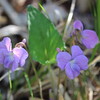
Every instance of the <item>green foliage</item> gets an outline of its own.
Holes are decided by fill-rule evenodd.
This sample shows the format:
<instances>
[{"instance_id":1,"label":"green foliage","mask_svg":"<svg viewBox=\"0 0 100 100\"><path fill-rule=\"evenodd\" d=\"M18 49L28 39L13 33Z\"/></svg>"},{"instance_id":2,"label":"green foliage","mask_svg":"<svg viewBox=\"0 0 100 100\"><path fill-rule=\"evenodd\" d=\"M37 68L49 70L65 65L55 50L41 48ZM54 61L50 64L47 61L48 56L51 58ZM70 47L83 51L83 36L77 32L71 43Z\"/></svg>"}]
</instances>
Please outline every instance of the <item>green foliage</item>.
<instances>
[{"instance_id":1,"label":"green foliage","mask_svg":"<svg viewBox=\"0 0 100 100\"><path fill-rule=\"evenodd\" d=\"M29 39L29 51L31 56L33 60L40 62L42 64L50 64L55 62L56 55L57 53L56 48L63 48L64 46L64 44L61 37L56 29L49 19L45 17L42 13L35 8L30 5L29 5L27 9L28 13L28 23Z\"/></svg>"},{"instance_id":2,"label":"green foliage","mask_svg":"<svg viewBox=\"0 0 100 100\"><path fill-rule=\"evenodd\" d=\"M0 100L3 100L2 97L1 91L0 93Z\"/></svg>"},{"instance_id":3,"label":"green foliage","mask_svg":"<svg viewBox=\"0 0 100 100\"><path fill-rule=\"evenodd\" d=\"M100 0L97 0L96 9L94 7L94 11L95 25L95 29L100 40ZM92 62L93 58L94 60L95 54L98 52L96 51L100 51L100 44L96 45L96 46L93 50L92 55L89 61L89 63Z\"/></svg>"},{"instance_id":4,"label":"green foliage","mask_svg":"<svg viewBox=\"0 0 100 100\"><path fill-rule=\"evenodd\" d=\"M97 13L96 24L96 28L97 26L96 30L97 28L97 32L100 40L100 0L97 0Z\"/></svg>"}]
</instances>

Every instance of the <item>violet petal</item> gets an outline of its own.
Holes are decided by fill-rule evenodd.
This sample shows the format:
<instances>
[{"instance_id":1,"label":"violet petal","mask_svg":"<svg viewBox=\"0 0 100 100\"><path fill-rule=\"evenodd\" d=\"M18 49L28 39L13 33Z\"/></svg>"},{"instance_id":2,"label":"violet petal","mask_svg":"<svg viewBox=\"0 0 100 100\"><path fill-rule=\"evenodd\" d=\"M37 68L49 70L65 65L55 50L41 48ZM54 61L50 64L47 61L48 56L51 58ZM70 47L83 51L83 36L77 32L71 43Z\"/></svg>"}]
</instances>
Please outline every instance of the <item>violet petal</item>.
<instances>
[{"instance_id":1,"label":"violet petal","mask_svg":"<svg viewBox=\"0 0 100 100\"><path fill-rule=\"evenodd\" d=\"M78 56L74 59L76 64L80 67L81 70L85 70L88 69L88 58L86 56L82 55L81 55L79 56Z\"/></svg>"},{"instance_id":2,"label":"violet petal","mask_svg":"<svg viewBox=\"0 0 100 100\"><path fill-rule=\"evenodd\" d=\"M9 37L5 37L2 42L6 47L8 51L11 51L12 49L11 39Z\"/></svg>"},{"instance_id":3,"label":"violet petal","mask_svg":"<svg viewBox=\"0 0 100 100\"><path fill-rule=\"evenodd\" d=\"M83 52L79 46L75 45L71 47L72 58L74 58L80 55L83 55Z\"/></svg>"},{"instance_id":4,"label":"violet petal","mask_svg":"<svg viewBox=\"0 0 100 100\"><path fill-rule=\"evenodd\" d=\"M82 34L82 38L81 39L82 43L86 46L86 48L90 49L95 47L95 46L99 41L98 37L95 31L89 30L85 30L80 34Z\"/></svg>"},{"instance_id":5,"label":"violet petal","mask_svg":"<svg viewBox=\"0 0 100 100\"><path fill-rule=\"evenodd\" d=\"M6 46L5 45L1 40L0 45L0 51L2 49L6 49Z\"/></svg>"},{"instance_id":6,"label":"violet petal","mask_svg":"<svg viewBox=\"0 0 100 100\"><path fill-rule=\"evenodd\" d=\"M19 61L18 57L14 55L14 60L12 64L11 70L14 71L19 67Z\"/></svg>"},{"instance_id":7,"label":"violet petal","mask_svg":"<svg viewBox=\"0 0 100 100\"><path fill-rule=\"evenodd\" d=\"M56 58L58 67L60 67L61 70L64 70L65 66L67 63L67 62L71 60L71 55L69 53L65 52L60 52L58 53Z\"/></svg>"},{"instance_id":8,"label":"violet petal","mask_svg":"<svg viewBox=\"0 0 100 100\"><path fill-rule=\"evenodd\" d=\"M23 48L21 47L19 48L17 47L13 49L13 53L19 58L20 62L19 63L21 67L25 64L25 60L27 59L28 55L27 51Z\"/></svg>"},{"instance_id":9,"label":"violet petal","mask_svg":"<svg viewBox=\"0 0 100 100\"><path fill-rule=\"evenodd\" d=\"M5 49L0 48L1 49L0 52L0 64L3 64L4 63L4 59L6 55L6 54L9 52Z\"/></svg>"},{"instance_id":10,"label":"violet petal","mask_svg":"<svg viewBox=\"0 0 100 100\"><path fill-rule=\"evenodd\" d=\"M76 64L71 64L70 62L66 64L65 68L65 72L68 77L68 78L73 79L79 75L80 73L80 67Z\"/></svg>"},{"instance_id":11,"label":"violet petal","mask_svg":"<svg viewBox=\"0 0 100 100\"><path fill-rule=\"evenodd\" d=\"M6 56L4 60L4 67L7 68L11 68L12 66L12 64L14 60L13 58L10 58L10 56Z\"/></svg>"},{"instance_id":12,"label":"violet petal","mask_svg":"<svg viewBox=\"0 0 100 100\"><path fill-rule=\"evenodd\" d=\"M75 20L77 21L74 21L73 25L74 29L81 31L83 30L83 25L81 21L79 20Z\"/></svg>"},{"instance_id":13,"label":"violet petal","mask_svg":"<svg viewBox=\"0 0 100 100\"><path fill-rule=\"evenodd\" d=\"M0 50L0 64L3 64L4 58L3 52L4 51Z\"/></svg>"}]
</instances>

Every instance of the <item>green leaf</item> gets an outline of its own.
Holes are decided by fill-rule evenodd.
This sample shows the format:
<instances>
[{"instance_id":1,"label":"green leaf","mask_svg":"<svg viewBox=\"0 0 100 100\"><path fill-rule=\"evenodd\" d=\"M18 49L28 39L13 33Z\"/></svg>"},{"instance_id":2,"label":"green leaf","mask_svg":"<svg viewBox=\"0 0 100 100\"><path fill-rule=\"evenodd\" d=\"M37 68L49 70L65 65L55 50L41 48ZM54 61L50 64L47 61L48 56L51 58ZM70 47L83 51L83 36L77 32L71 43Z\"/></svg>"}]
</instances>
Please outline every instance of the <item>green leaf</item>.
<instances>
[{"instance_id":1,"label":"green leaf","mask_svg":"<svg viewBox=\"0 0 100 100\"><path fill-rule=\"evenodd\" d=\"M100 39L100 0L97 0L97 18L96 19L97 31L99 39Z\"/></svg>"},{"instance_id":2,"label":"green leaf","mask_svg":"<svg viewBox=\"0 0 100 100\"><path fill-rule=\"evenodd\" d=\"M48 64L48 63L50 64L55 62L56 55L57 53L56 48L63 48L64 46L64 44L62 40L62 37L61 37L56 29L49 19L44 16L40 11L33 7L34 6L29 5L27 9L28 13L28 23L29 39L29 50L31 57L32 55L33 60L37 61L42 64Z\"/></svg>"},{"instance_id":3,"label":"green leaf","mask_svg":"<svg viewBox=\"0 0 100 100\"><path fill-rule=\"evenodd\" d=\"M100 0L97 0L96 5L96 9L94 6L94 11L95 25L95 29L97 34L100 40ZM91 57L89 61L89 63L92 62L95 57L95 56L97 52L100 53L100 43L98 44L97 44L95 48L93 50Z\"/></svg>"}]
</instances>

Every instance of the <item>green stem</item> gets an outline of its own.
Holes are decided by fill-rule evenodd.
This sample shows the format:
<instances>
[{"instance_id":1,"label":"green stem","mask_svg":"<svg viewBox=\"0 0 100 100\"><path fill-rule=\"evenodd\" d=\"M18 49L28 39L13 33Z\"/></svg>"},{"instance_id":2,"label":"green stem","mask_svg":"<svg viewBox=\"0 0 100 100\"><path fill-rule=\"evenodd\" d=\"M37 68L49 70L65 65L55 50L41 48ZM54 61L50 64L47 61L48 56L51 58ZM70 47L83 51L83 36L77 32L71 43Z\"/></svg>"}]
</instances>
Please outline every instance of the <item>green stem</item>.
<instances>
[{"instance_id":1,"label":"green stem","mask_svg":"<svg viewBox=\"0 0 100 100\"><path fill-rule=\"evenodd\" d=\"M8 75L10 87L10 90L12 90L12 83L10 73L10 71L8 72L9 74Z\"/></svg>"},{"instance_id":2,"label":"green stem","mask_svg":"<svg viewBox=\"0 0 100 100\"><path fill-rule=\"evenodd\" d=\"M43 100L42 88L41 80L39 78L35 67L31 58L30 53L29 54L29 59L32 65L33 70L35 74L36 79L37 79L40 91L41 100L42 98ZM29 51L27 47L25 47L27 51Z\"/></svg>"},{"instance_id":3,"label":"green stem","mask_svg":"<svg viewBox=\"0 0 100 100\"><path fill-rule=\"evenodd\" d=\"M89 60L89 63L92 62L98 49L99 47L99 45L97 45L93 50L92 54Z\"/></svg>"},{"instance_id":4,"label":"green stem","mask_svg":"<svg viewBox=\"0 0 100 100\"><path fill-rule=\"evenodd\" d=\"M36 79L37 79L40 91L41 100L42 98L43 100L42 88L41 80L39 78L36 70L31 58L29 57L31 63L35 74Z\"/></svg>"},{"instance_id":5,"label":"green stem","mask_svg":"<svg viewBox=\"0 0 100 100\"><path fill-rule=\"evenodd\" d=\"M24 72L24 75L28 85L30 92L32 99L34 100L34 98L31 86L27 73Z\"/></svg>"}]
</instances>

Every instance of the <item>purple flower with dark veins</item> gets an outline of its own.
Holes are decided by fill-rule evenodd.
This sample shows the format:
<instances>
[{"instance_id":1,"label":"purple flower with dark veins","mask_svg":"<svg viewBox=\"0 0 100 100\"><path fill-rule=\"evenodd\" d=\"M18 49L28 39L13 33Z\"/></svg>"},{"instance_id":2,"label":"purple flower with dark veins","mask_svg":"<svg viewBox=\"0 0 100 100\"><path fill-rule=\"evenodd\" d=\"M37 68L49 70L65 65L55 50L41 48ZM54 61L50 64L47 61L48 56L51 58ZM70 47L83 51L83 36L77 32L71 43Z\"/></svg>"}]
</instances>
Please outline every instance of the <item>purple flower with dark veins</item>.
<instances>
[{"instance_id":1,"label":"purple flower with dark veins","mask_svg":"<svg viewBox=\"0 0 100 100\"><path fill-rule=\"evenodd\" d=\"M61 51L58 53L56 58L58 67L62 70L65 70L65 72L68 77L68 78L73 79L79 75L80 73L80 71L88 69L88 59L84 54L82 50L81 50L79 46L75 45L71 47L71 54L73 55L71 55L67 52L63 52Z\"/></svg>"},{"instance_id":2,"label":"purple flower with dark veins","mask_svg":"<svg viewBox=\"0 0 100 100\"><path fill-rule=\"evenodd\" d=\"M82 43L86 46L86 48L90 49L95 47L95 46L99 41L98 37L95 31L86 29L84 31L83 29L83 25L81 21L80 20L76 20L73 24L74 31L73 34L75 34L75 30L76 30L80 31L81 39L80 39Z\"/></svg>"},{"instance_id":3,"label":"purple flower with dark veins","mask_svg":"<svg viewBox=\"0 0 100 100\"><path fill-rule=\"evenodd\" d=\"M11 41L9 37L5 37L0 43L0 64L4 64L4 67L13 70L11 71L15 71L20 65L20 67L24 66L25 62L26 58L27 60L28 55L27 51L23 48L21 47L23 46L16 46L16 47L12 49L12 46Z\"/></svg>"}]
</instances>

